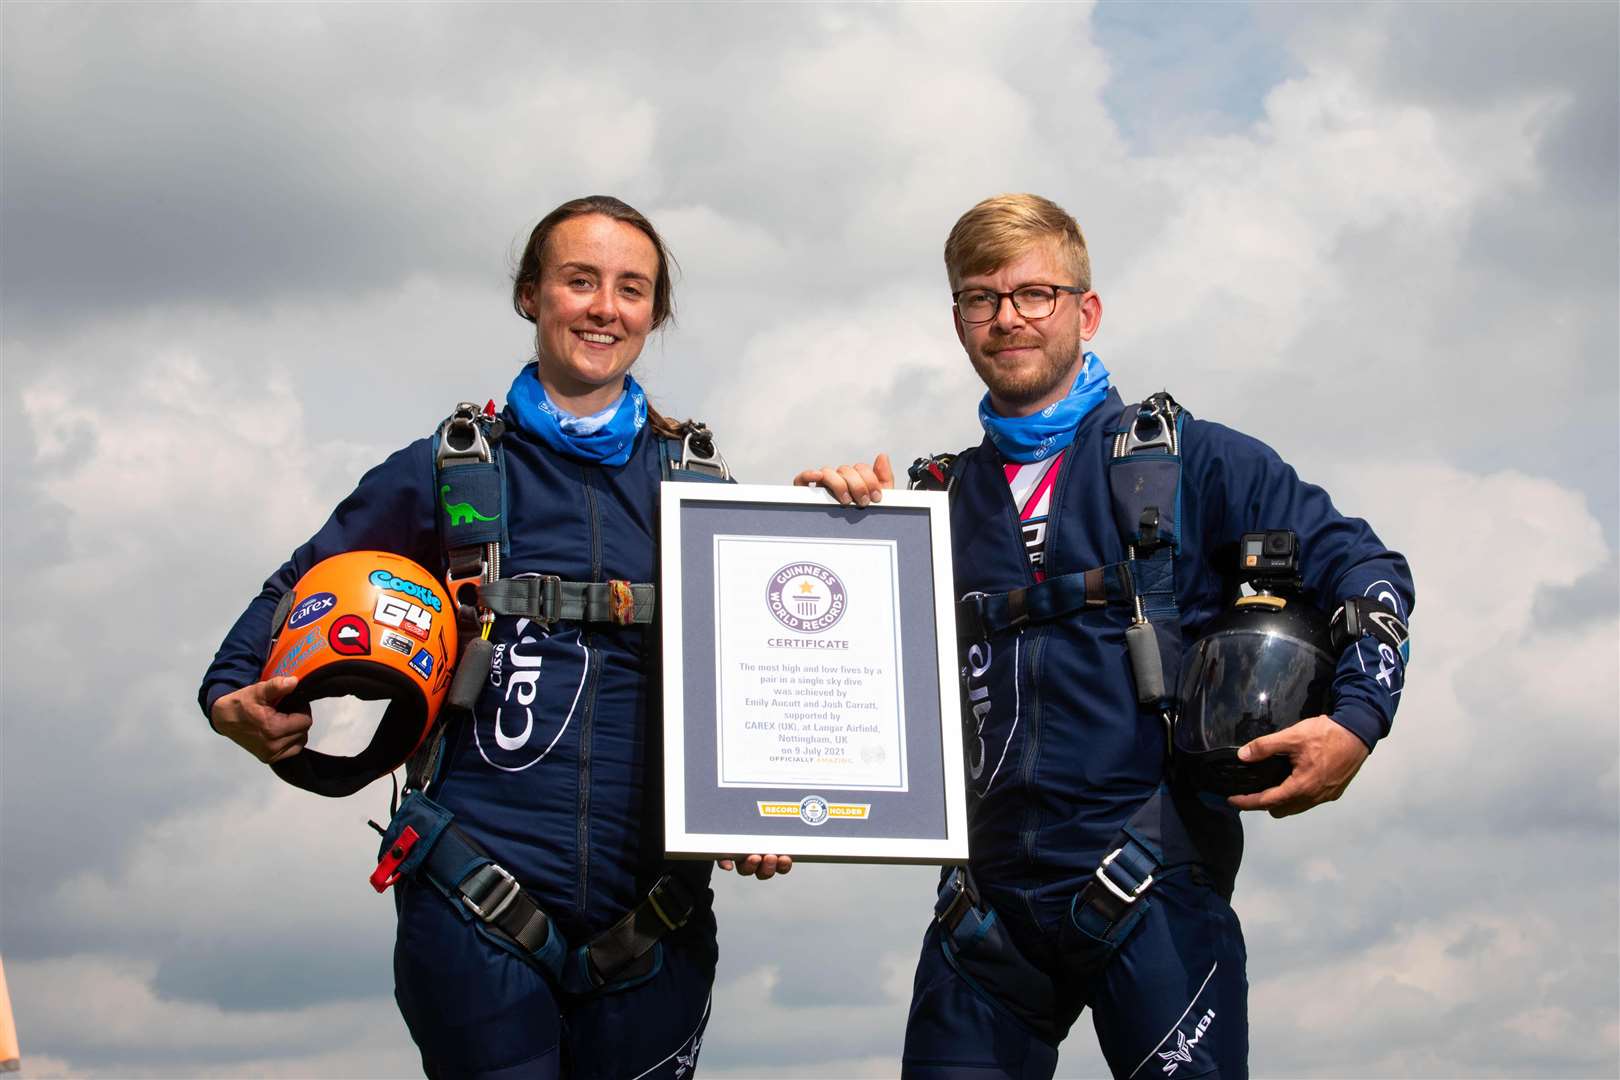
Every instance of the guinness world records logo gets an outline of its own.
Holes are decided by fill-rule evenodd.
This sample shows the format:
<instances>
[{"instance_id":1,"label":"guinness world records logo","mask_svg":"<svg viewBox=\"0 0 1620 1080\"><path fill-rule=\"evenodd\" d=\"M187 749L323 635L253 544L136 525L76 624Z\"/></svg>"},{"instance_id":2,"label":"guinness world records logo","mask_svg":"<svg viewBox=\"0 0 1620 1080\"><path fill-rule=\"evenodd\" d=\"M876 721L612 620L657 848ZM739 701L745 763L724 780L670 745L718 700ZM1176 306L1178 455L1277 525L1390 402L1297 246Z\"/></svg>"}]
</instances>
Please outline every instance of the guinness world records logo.
<instances>
[{"instance_id":1,"label":"guinness world records logo","mask_svg":"<svg viewBox=\"0 0 1620 1080\"><path fill-rule=\"evenodd\" d=\"M802 821L812 826L819 826L823 824L829 819L830 813L828 804L822 797L815 795L810 795L802 798L799 804L799 815Z\"/></svg>"},{"instance_id":2,"label":"guinness world records logo","mask_svg":"<svg viewBox=\"0 0 1620 1080\"><path fill-rule=\"evenodd\" d=\"M788 564L770 576L767 587L767 604L774 618L786 628L799 633L819 633L832 627L842 618L847 606L847 594L844 584L837 574L822 564L807 561Z\"/></svg>"}]
</instances>

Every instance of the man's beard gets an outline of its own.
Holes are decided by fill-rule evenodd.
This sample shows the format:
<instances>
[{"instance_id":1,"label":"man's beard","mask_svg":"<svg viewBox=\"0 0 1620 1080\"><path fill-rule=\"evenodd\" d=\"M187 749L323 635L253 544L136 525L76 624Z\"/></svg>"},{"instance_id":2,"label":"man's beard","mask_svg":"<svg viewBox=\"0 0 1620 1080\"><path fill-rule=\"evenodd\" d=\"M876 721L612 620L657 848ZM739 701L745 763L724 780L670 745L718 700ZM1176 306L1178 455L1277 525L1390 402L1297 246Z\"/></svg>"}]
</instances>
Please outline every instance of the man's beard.
<instances>
[{"instance_id":1,"label":"man's beard","mask_svg":"<svg viewBox=\"0 0 1620 1080\"><path fill-rule=\"evenodd\" d=\"M1017 346L1032 346L1040 350L1040 362L1012 372L997 366L993 357L983 357L977 352L970 352L970 360L995 401L1018 407L1028 406L1043 399L1066 380L1072 379L1081 354L1082 341L1077 331L1063 339L1045 342L1015 337L991 343L999 350Z\"/></svg>"}]
</instances>

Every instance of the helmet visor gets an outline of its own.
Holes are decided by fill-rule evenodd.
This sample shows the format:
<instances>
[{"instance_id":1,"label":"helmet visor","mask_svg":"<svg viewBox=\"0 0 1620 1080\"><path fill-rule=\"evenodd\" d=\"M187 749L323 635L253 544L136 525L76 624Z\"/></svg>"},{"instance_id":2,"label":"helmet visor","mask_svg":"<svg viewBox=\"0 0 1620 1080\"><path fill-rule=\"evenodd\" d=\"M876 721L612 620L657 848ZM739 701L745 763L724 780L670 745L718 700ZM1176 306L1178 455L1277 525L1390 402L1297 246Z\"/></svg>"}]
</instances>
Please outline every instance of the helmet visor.
<instances>
[{"instance_id":1,"label":"helmet visor","mask_svg":"<svg viewBox=\"0 0 1620 1080\"><path fill-rule=\"evenodd\" d=\"M1283 632L1235 629L1208 636L1199 642L1185 667L1181 689L1182 706L1175 733L1178 748L1194 753L1221 748L1233 748L1325 711L1336 665L1332 657L1318 647Z\"/></svg>"}]
</instances>

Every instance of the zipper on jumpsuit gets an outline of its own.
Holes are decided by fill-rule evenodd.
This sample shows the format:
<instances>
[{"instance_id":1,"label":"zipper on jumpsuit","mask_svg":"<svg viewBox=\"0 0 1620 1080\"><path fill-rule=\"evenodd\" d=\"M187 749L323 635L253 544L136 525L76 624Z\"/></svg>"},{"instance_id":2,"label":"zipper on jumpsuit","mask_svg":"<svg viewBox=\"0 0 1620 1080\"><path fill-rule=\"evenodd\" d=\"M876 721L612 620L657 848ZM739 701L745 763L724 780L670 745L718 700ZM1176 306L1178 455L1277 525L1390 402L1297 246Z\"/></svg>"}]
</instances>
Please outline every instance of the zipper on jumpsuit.
<instances>
[{"instance_id":1,"label":"zipper on jumpsuit","mask_svg":"<svg viewBox=\"0 0 1620 1080\"><path fill-rule=\"evenodd\" d=\"M590 648L591 641L586 622L580 622L580 638L587 648L586 689L581 723L578 774L578 793L576 913L582 921L588 918L590 851L589 811L590 807L590 763L599 659L598 649ZM582 466L582 486L585 492L591 539L591 582L600 581L602 552L601 531L595 488L593 482L597 470L590 466Z\"/></svg>"},{"instance_id":2,"label":"zipper on jumpsuit","mask_svg":"<svg viewBox=\"0 0 1620 1080\"><path fill-rule=\"evenodd\" d=\"M1042 722L1041 669L1048 628L1041 626L1025 630L1025 663L1029 676L1025 684L1029 689L1027 743L1023 757L1022 778L1026 792L1032 788L1040 751ZM1070 466L1080 441L1078 435L1056 467L1060 470L1052 488L1047 517L1047 526L1043 548L1043 566L1050 567L1064 495L1073 471ZM1032 867L1036 862L1036 846L1040 825L1039 800L1029 799L1021 838L1024 857ZM1011 496L1011 488L1007 485L1005 501L1018 527L1019 540L1022 544L1022 524ZM1029 565L1027 548L1023 553L1026 578L1030 585L1036 584L1033 566Z\"/></svg>"}]
</instances>

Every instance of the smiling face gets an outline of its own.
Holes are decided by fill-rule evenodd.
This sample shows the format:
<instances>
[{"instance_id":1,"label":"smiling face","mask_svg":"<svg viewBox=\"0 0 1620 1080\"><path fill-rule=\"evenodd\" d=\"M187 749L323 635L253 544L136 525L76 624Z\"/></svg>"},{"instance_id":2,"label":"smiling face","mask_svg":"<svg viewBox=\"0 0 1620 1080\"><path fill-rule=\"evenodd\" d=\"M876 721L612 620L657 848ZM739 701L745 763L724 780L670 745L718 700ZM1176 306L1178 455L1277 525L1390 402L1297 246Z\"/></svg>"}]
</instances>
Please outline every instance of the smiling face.
<instances>
[{"instance_id":1,"label":"smiling face","mask_svg":"<svg viewBox=\"0 0 1620 1080\"><path fill-rule=\"evenodd\" d=\"M1004 416L1027 416L1066 396L1083 364L1083 345L1095 334L1101 319L1101 302L1094 292L1081 295L1059 293L1055 311L1043 319L1029 319L1019 314L1009 299L1003 299L994 318L984 324L965 324L952 307L957 335L982 381L987 385L994 410ZM963 276L957 289L981 288L1007 294L1027 285L1074 285L1072 272L1053 243L1045 242L1028 247L1022 254L989 273Z\"/></svg>"},{"instance_id":2,"label":"smiling face","mask_svg":"<svg viewBox=\"0 0 1620 1080\"><path fill-rule=\"evenodd\" d=\"M641 352L654 321L653 300L659 265L657 251L648 236L632 225L598 214L587 214L559 222L546 239L539 278L522 301L523 310L536 322L539 377L553 403L575 415L588 415L609 406L621 393L623 378Z\"/></svg>"}]
</instances>

